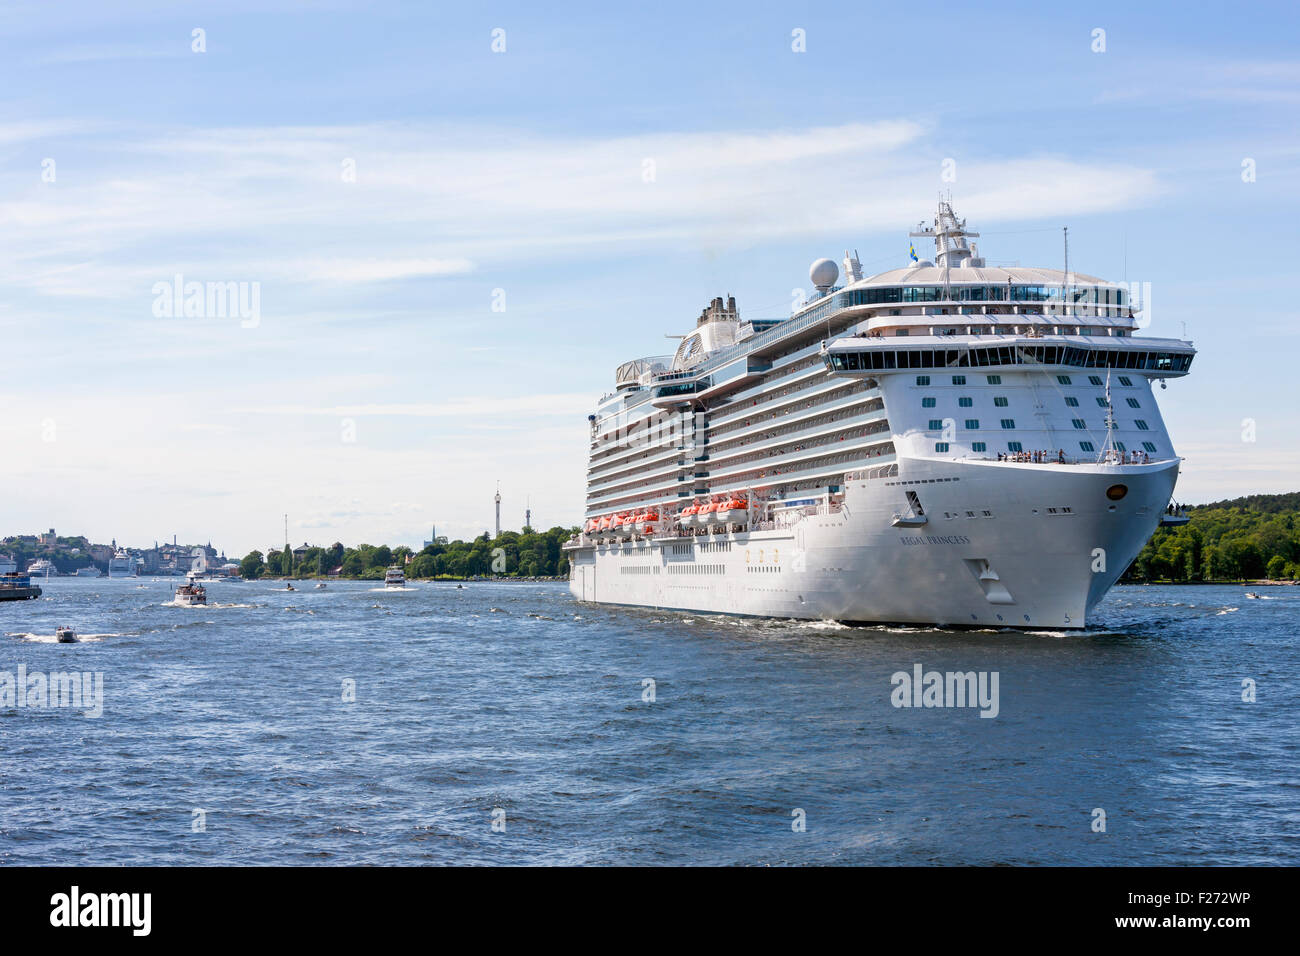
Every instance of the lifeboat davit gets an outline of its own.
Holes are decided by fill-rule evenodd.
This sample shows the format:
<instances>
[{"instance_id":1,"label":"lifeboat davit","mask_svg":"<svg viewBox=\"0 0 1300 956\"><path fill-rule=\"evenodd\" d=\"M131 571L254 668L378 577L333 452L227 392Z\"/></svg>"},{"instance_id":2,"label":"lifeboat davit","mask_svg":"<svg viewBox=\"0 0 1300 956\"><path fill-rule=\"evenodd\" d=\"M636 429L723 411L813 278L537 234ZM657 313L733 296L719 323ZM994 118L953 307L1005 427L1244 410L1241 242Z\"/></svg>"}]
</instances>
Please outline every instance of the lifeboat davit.
<instances>
[{"instance_id":1,"label":"lifeboat davit","mask_svg":"<svg viewBox=\"0 0 1300 956\"><path fill-rule=\"evenodd\" d=\"M711 525L720 523L718 512L719 504L716 502L710 502L700 507L697 520L700 525Z\"/></svg>"},{"instance_id":2,"label":"lifeboat davit","mask_svg":"<svg viewBox=\"0 0 1300 956\"><path fill-rule=\"evenodd\" d=\"M679 513L679 523L684 527L691 527L696 524L699 507L696 503L691 503Z\"/></svg>"},{"instance_id":3,"label":"lifeboat davit","mask_svg":"<svg viewBox=\"0 0 1300 956\"><path fill-rule=\"evenodd\" d=\"M637 525L638 532L644 534L652 534L656 531L656 526L660 518L659 513L657 508L652 508L647 510L638 516Z\"/></svg>"}]
</instances>

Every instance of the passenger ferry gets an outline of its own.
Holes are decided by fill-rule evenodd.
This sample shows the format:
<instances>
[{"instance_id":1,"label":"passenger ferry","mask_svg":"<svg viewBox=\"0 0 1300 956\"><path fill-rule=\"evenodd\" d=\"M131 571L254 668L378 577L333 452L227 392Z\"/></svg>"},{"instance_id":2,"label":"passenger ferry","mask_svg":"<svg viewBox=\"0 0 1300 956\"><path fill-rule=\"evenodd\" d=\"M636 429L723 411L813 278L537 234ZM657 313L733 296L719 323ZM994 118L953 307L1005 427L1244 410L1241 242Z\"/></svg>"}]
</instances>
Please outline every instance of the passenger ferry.
<instances>
[{"instance_id":1,"label":"passenger ferry","mask_svg":"<svg viewBox=\"0 0 1300 956\"><path fill-rule=\"evenodd\" d=\"M11 573L0 574L0 601L26 600L39 598L43 593L40 587L32 584L30 578L27 574Z\"/></svg>"},{"instance_id":2,"label":"passenger ferry","mask_svg":"<svg viewBox=\"0 0 1300 956\"><path fill-rule=\"evenodd\" d=\"M384 582L386 588L393 589L398 589L405 588L406 582L403 569L399 565L394 565L389 567L386 571Z\"/></svg>"},{"instance_id":3,"label":"passenger ferry","mask_svg":"<svg viewBox=\"0 0 1300 956\"><path fill-rule=\"evenodd\" d=\"M582 601L779 617L980 627L1080 628L1164 518L1181 465L1159 412L1153 386L1187 374L1195 352L1190 341L1137 336L1142 323L1124 285L1066 270L987 266L949 202L941 202L932 223L923 223L910 235L933 239L936 257L865 278L855 255L845 254L843 285L835 262L820 258L809 271L816 293L787 319L742 319L733 298L712 300L674 354L627 361L615 373L615 388L591 416L586 515L579 534L566 543L571 593Z\"/></svg>"}]
</instances>

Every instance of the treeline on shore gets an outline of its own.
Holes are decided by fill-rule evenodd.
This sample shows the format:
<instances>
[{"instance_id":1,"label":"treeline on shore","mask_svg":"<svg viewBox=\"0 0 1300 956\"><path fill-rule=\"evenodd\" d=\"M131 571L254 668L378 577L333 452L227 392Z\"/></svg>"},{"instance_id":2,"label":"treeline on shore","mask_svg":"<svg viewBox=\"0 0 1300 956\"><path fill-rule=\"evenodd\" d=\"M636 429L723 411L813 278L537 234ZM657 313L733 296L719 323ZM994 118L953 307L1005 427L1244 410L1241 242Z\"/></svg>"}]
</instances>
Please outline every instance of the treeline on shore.
<instances>
[{"instance_id":1,"label":"treeline on shore","mask_svg":"<svg viewBox=\"0 0 1300 956\"><path fill-rule=\"evenodd\" d=\"M568 560L560 548L578 529L557 527L544 531L526 528L521 532L505 531L495 540L486 533L470 541L438 541L417 552L408 547L364 544L349 548L338 542L326 547L310 547L297 554L285 550L252 551L240 561L240 574L248 579L291 575L306 578L326 577L336 570L339 577L367 580L382 580L388 567L395 564L403 567L407 578L462 578L491 575L510 577L551 577L568 575Z\"/></svg>"},{"instance_id":2,"label":"treeline on shore","mask_svg":"<svg viewBox=\"0 0 1300 956\"><path fill-rule=\"evenodd\" d=\"M1190 522L1180 527L1160 527L1120 580L1124 582L1170 581L1179 583L1244 581L1253 579L1300 580L1300 492L1272 495L1256 495L1186 508Z\"/></svg>"}]
</instances>

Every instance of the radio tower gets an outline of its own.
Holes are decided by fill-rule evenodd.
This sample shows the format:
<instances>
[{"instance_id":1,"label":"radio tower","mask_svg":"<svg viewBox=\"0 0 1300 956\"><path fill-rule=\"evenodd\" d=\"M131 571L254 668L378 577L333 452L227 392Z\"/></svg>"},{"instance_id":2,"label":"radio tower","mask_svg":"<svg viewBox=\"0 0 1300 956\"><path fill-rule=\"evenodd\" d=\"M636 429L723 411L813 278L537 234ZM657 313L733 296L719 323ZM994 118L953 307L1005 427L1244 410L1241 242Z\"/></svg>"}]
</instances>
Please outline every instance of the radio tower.
<instances>
[{"instance_id":1,"label":"radio tower","mask_svg":"<svg viewBox=\"0 0 1300 956\"><path fill-rule=\"evenodd\" d=\"M524 524L525 528L531 528L531 515L530 500L526 499L525 523Z\"/></svg>"},{"instance_id":2,"label":"radio tower","mask_svg":"<svg viewBox=\"0 0 1300 956\"><path fill-rule=\"evenodd\" d=\"M499 539L501 532L501 497L499 489L499 480L494 500L495 502L495 537Z\"/></svg>"}]
</instances>

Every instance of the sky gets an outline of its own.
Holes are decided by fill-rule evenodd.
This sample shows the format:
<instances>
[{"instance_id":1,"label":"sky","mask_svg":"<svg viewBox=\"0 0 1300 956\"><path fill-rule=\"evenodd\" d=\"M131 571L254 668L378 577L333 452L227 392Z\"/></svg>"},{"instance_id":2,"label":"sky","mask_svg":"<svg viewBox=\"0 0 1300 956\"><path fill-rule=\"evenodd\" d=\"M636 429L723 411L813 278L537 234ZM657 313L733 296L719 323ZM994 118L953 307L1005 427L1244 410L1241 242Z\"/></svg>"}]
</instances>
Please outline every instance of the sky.
<instances>
[{"instance_id":1,"label":"sky","mask_svg":"<svg viewBox=\"0 0 1300 956\"><path fill-rule=\"evenodd\" d=\"M133 545L210 541L231 556L282 542L285 513L292 541L419 545L431 532L468 538L493 526L493 491L500 482L503 527L575 525L583 512L587 417L626 359L668 353L713 296L735 295L743 318L784 318L814 259L856 249L868 275L906 263L910 231L948 190L990 265L1061 266L1061 227L1069 226L1071 268L1117 281L1150 283L1149 335L1190 338L1200 351L1190 374L1158 395L1183 468L1175 497L1191 502L1300 489L1297 298L1284 295L1300 241L1300 7L1280 3L1210 9L1184 3L982 4L927 10L910 4L570 4L230 3L6 3L0 50L0 535L46 530ZM230 310L207 293L234 291ZM202 293L185 314L188 283Z\"/></svg>"}]
</instances>

